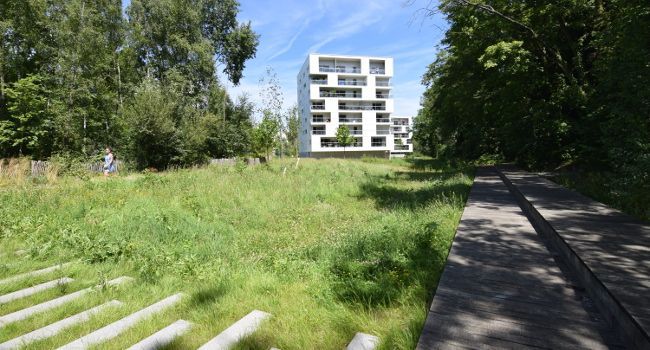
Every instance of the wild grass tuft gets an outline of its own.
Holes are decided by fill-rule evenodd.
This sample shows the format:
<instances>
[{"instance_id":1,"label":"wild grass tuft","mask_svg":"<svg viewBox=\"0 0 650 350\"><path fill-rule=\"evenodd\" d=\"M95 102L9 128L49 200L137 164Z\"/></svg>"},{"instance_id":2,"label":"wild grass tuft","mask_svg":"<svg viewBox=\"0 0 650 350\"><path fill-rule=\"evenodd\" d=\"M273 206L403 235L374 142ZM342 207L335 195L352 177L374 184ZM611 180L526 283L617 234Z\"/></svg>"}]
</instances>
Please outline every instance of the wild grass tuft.
<instances>
[{"instance_id":1,"label":"wild grass tuft","mask_svg":"<svg viewBox=\"0 0 650 350\"><path fill-rule=\"evenodd\" d=\"M342 349L358 330L378 335L386 349L407 349L415 347L429 302L442 268L471 183L472 170L423 159L381 160L319 160L303 159L297 168L294 160L277 160L267 165L252 167L212 167L87 180L63 176L52 186L7 187L0 191L0 250L6 255L0 258L0 278L61 261L77 261L73 277L79 281L69 285L67 292L99 284L123 274L138 278L131 287L100 291L72 306L67 315L112 299L124 300L125 306L114 312L100 316L46 342L35 344L36 349L53 347L178 291L189 295L181 306L162 314L120 336L105 348L124 348L181 317L195 323L193 331L170 346L171 350L197 347L255 308L269 312L275 316L240 348ZM51 318L28 320L0 335L0 341L20 332L20 327L34 329ZM10 261L14 249L27 249L28 255Z\"/></svg>"}]
</instances>

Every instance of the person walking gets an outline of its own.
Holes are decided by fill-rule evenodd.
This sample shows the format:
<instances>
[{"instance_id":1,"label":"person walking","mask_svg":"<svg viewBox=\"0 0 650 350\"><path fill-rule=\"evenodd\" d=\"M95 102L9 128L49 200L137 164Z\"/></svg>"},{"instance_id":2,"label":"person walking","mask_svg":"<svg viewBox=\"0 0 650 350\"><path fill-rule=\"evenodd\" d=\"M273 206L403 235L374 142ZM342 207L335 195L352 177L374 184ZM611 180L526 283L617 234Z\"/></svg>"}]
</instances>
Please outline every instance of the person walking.
<instances>
[{"instance_id":1,"label":"person walking","mask_svg":"<svg viewBox=\"0 0 650 350\"><path fill-rule=\"evenodd\" d=\"M110 147L106 147L105 151L104 164L103 168L104 170L104 176L108 178L109 174L114 173L116 170L115 162L115 158L111 148Z\"/></svg>"}]
</instances>

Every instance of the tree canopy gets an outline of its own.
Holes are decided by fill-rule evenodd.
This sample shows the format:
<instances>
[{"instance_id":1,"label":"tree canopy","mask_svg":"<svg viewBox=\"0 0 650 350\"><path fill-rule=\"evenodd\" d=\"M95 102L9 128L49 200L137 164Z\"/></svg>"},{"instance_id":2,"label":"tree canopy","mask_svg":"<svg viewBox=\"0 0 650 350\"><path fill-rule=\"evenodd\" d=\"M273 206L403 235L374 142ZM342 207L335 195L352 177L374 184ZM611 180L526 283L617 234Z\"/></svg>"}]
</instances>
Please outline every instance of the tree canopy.
<instances>
[{"instance_id":1,"label":"tree canopy","mask_svg":"<svg viewBox=\"0 0 650 350\"><path fill-rule=\"evenodd\" d=\"M224 150L221 143L215 141L216 124L238 135L234 138L246 141L251 137L240 137L242 128L252 127L251 114L245 110L248 106L234 106L216 76L220 68L232 83L239 84L247 60L255 56L258 40L249 23L240 23L237 19L240 4L234 0L132 0L124 15L121 0L86 1L82 0L8 0L0 3L0 151L0 158L23 155L43 159L59 152L91 157L107 145L113 146L118 152L137 161L138 167L165 166L174 163L194 162L211 155L244 152L251 146L236 146L236 150ZM143 149L159 149L160 144L169 151L161 161L141 155Z\"/></svg>"},{"instance_id":2,"label":"tree canopy","mask_svg":"<svg viewBox=\"0 0 650 350\"><path fill-rule=\"evenodd\" d=\"M638 191L650 198L650 83L650 3L645 0L570 0L540 1L526 0L514 2L503 0L445 0L436 8L427 8L428 14L443 14L449 23L440 52L423 77L423 82L427 87L416 122L415 141L425 153L474 160L485 156L516 162L530 168L554 168L567 165L611 173L627 191Z\"/></svg>"}]
</instances>

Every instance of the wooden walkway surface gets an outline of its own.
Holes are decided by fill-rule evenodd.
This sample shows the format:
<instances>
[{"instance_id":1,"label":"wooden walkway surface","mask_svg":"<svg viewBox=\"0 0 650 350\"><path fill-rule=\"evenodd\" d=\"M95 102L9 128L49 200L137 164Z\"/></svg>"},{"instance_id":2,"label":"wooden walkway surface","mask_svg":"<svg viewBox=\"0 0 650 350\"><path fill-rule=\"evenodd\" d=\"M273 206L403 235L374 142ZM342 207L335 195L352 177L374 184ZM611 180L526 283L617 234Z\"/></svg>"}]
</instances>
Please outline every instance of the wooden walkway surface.
<instances>
[{"instance_id":1,"label":"wooden walkway surface","mask_svg":"<svg viewBox=\"0 0 650 350\"><path fill-rule=\"evenodd\" d=\"M608 322L615 325L630 348L650 349L650 225L635 219L607 206L536 175L508 167L501 167L500 171L504 180L528 210L538 230L553 239L564 260L568 261Z\"/></svg>"},{"instance_id":2,"label":"wooden walkway surface","mask_svg":"<svg viewBox=\"0 0 650 350\"><path fill-rule=\"evenodd\" d=\"M417 349L480 349L489 348L512 349L601 349L624 348L617 334L604 322L575 278L558 259L557 255L537 233L494 168L480 168L477 174L425 324Z\"/></svg>"}]
</instances>

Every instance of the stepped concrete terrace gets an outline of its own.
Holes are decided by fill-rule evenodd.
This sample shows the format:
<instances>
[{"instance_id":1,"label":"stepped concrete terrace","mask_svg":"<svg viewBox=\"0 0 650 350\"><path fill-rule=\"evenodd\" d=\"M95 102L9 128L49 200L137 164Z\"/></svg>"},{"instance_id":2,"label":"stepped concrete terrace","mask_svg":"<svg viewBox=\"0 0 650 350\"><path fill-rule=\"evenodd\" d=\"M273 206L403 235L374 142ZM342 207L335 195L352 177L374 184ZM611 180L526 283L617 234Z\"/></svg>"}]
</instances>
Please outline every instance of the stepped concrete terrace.
<instances>
[{"instance_id":1,"label":"stepped concrete terrace","mask_svg":"<svg viewBox=\"0 0 650 350\"><path fill-rule=\"evenodd\" d=\"M563 187L537 175L518 170L512 166L501 166L499 169L501 177L511 190L539 232L548 239L575 273L603 316L606 322L614 327L628 346L635 349L650 349L650 224L642 222L569 189Z\"/></svg>"},{"instance_id":2,"label":"stepped concrete terrace","mask_svg":"<svg viewBox=\"0 0 650 350\"><path fill-rule=\"evenodd\" d=\"M479 168L462 217L417 347L419 349L474 349L481 348L528 349L622 349L626 347L618 333L604 318L596 308L578 279L549 241L537 233L495 168Z\"/></svg>"}]
</instances>

